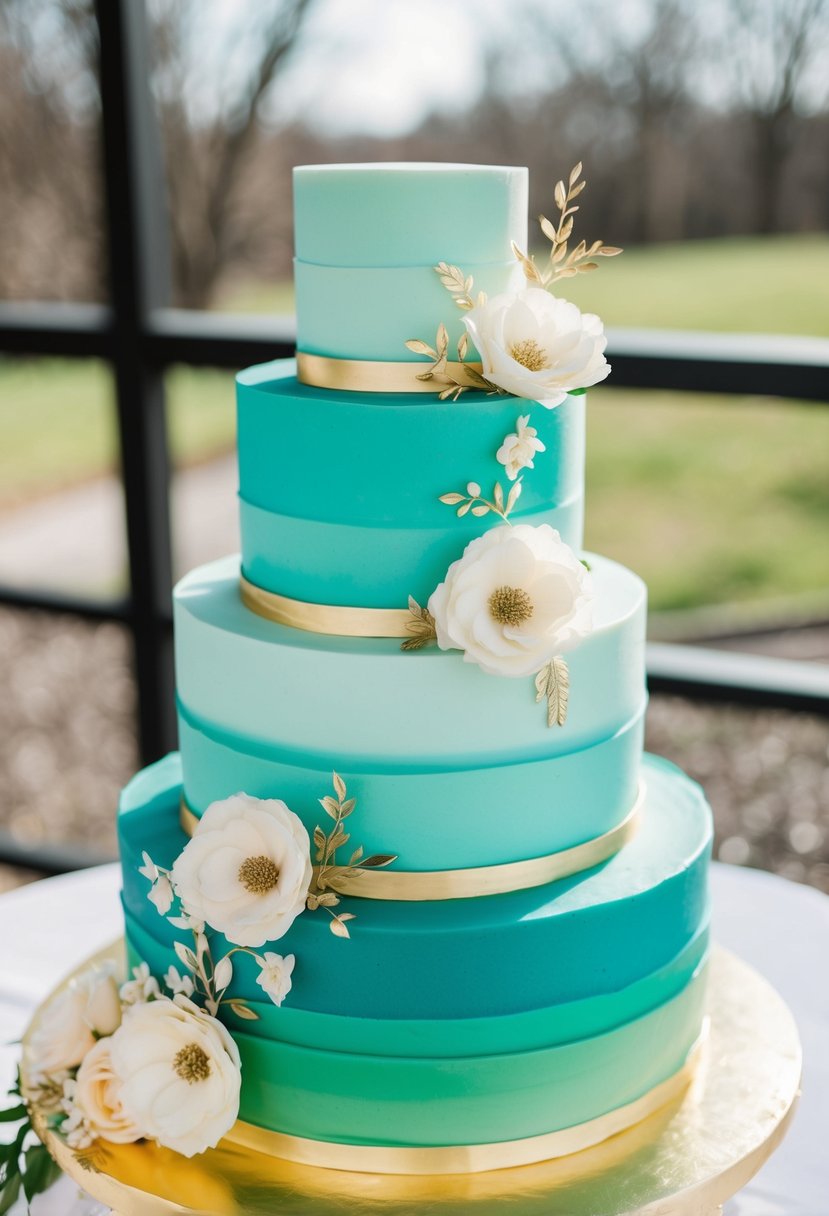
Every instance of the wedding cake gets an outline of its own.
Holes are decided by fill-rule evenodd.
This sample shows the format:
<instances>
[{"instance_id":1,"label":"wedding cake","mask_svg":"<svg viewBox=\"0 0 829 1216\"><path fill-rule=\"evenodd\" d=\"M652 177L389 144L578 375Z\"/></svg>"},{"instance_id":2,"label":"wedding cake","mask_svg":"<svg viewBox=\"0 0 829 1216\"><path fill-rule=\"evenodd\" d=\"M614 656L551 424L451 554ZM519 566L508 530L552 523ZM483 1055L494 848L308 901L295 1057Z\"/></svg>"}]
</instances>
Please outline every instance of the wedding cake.
<instances>
[{"instance_id":1,"label":"wedding cake","mask_svg":"<svg viewBox=\"0 0 829 1216\"><path fill-rule=\"evenodd\" d=\"M192 571L174 591L180 751L141 772L124 791L119 813L126 943L132 976L119 997L125 1011L104 1052L124 1138L148 1137L190 1156L228 1134L246 1146L313 1165L391 1173L475 1172L575 1153L633 1124L683 1091L704 1032L711 816L701 790L669 762L644 755L646 587L622 565L582 550L586 388L608 375L602 323L565 300L566 280L620 251L572 237L582 185L580 166L555 188L556 221L541 217L542 255L528 253L526 169L475 165L373 164L299 167L295 172L297 357L247 369L237 377L241 553ZM106 1133L83 1099L83 1062L68 1119L77 1144Z\"/></svg>"}]
</instances>

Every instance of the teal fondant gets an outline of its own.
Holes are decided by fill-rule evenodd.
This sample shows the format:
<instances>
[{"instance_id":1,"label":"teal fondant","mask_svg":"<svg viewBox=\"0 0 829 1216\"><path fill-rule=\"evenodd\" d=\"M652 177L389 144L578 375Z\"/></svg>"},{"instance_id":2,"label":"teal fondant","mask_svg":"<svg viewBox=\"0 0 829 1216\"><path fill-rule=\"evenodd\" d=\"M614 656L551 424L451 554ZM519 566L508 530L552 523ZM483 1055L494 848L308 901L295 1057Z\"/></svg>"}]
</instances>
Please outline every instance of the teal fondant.
<instances>
[{"instance_id":1,"label":"teal fondant","mask_svg":"<svg viewBox=\"0 0 829 1216\"><path fill-rule=\"evenodd\" d=\"M253 995L244 998L258 1016L256 1023L237 1017L229 1008L223 1011L222 1018L233 1032L240 1029L253 1036L312 1048L332 1044L349 1054L442 1059L471 1055L505 1054L538 1049L598 1035L639 1017L680 992L687 985L708 954L709 930L707 922L673 960L624 989L553 1006L497 1016L426 1019L351 1017L296 1008L289 1001L278 1007ZM170 945L152 935L153 921L140 922L125 911L127 948L131 967L146 961L153 974L163 974L169 965Z\"/></svg>"},{"instance_id":2,"label":"teal fondant","mask_svg":"<svg viewBox=\"0 0 829 1216\"><path fill-rule=\"evenodd\" d=\"M357 767L350 756L300 754L200 722L179 704L179 734L187 806L200 815L210 803L242 790L256 797L280 797L287 801L312 831L318 819L318 798L330 787L332 766L344 777L359 806L360 842L368 853L394 851L399 859L392 868L416 870L498 864L553 853L599 836L618 825L637 800L645 711L608 739L569 754L493 765L482 756L477 767L424 767L409 759L408 767L366 760ZM520 808L520 815L505 816L504 807Z\"/></svg>"},{"instance_id":3,"label":"teal fondant","mask_svg":"<svg viewBox=\"0 0 829 1216\"><path fill-rule=\"evenodd\" d=\"M512 239L526 247L527 225L528 169L488 165L389 163L385 164L299 166L294 171L295 249L297 259L333 266L431 266L442 260L464 263L504 262L510 258Z\"/></svg>"},{"instance_id":4,"label":"teal fondant","mask_svg":"<svg viewBox=\"0 0 829 1216\"><path fill-rule=\"evenodd\" d=\"M370 267L321 265L296 260L294 267L297 326L296 344L299 351L338 358L400 362L411 362L417 359L405 346L406 339L419 338L434 346L438 322L446 324L451 350L455 352L459 338L466 332L462 316L431 265ZM474 291L483 291L490 296L524 287L524 274L514 260L507 262L463 265L464 272L474 278ZM472 361L479 356L471 345L466 357ZM424 360L422 370L427 370L430 361Z\"/></svg>"},{"instance_id":5,"label":"teal fondant","mask_svg":"<svg viewBox=\"0 0 829 1216\"><path fill-rule=\"evenodd\" d=\"M338 393L298 384L294 360L282 360L247 369L237 377L238 433L243 565L250 579L269 590L302 600L371 607L405 606L409 594L426 599L468 542L492 526L492 517L459 519L439 496L477 478L488 493L496 477L509 484L493 457L520 414L528 412L546 450L536 455L532 476L526 476L513 521L554 526L573 549L582 546L585 397L570 397L555 409L516 399L469 394L455 403L439 402L436 396Z\"/></svg>"},{"instance_id":6,"label":"teal fondant","mask_svg":"<svg viewBox=\"0 0 829 1216\"><path fill-rule=\"evenodd\" d=\"M542 888L493 897L413 904L344 898L344 908L357 913L350 942L332 936L324 913L301 915L274 949L297 957L290 1007L346 1017L400 1020L500 1017L620 992L667 966L695 939L708 917L706 874L712 833L710 813L700 789L669 763L648 757L642 769L647 791L641 830L618 855L600 867ZM142 927L159 946L158 965L174 961L173 941L187 937L161 918L146 897L149 882L138 873L143 849L161 866L169 866L187 841L178 820L181 770L176 756L141 773L124 791L119 818L119 837L124 876L124 903L130 932ZM249 956L235 955L234 993L258 999L257 966ZM349 824L357 841L359 806ZM216 934L218 954L223 952L223 938Z\"/></svg>"}]
</instances>

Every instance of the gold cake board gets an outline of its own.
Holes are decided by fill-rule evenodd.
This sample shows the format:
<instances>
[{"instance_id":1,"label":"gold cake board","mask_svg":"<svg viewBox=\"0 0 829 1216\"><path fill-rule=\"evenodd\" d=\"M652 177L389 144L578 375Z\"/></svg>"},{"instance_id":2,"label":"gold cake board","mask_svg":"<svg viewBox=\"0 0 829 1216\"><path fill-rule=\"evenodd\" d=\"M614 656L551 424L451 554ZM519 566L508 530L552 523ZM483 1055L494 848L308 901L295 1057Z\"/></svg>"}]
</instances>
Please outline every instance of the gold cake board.
<instances>
[{"instance_id":1,"label":"gold cake board","mask_svg":"<svg viewBox=\"0 0 829 1216\"><path fill-rule=\"evenodd\" d=\"M159 1216L176 1213L226 1216L412 1216L419 1212L453 1216L494 1216L507 1210L527 1216L712 1216L749 1181L782 1140L794 1112L800 1083L801 1047L792 1015L776 991L748 965L720 948L714 948L707 995L710 1028L695 1075L684 1094L633 1127L586 1151L539 1164L467 1175L410 1176L357 1173L297 1165L224 1140L216 1149L189 1160L152 1144L113 1145L99 1142L90 1154L78 1156L35 1115L36 1128L64 1172L118 1216ZM84 964L111 959L124 963L120 942ZM25 1039L39 1023L37 1011Z\"/></svg>"}]
</instances>

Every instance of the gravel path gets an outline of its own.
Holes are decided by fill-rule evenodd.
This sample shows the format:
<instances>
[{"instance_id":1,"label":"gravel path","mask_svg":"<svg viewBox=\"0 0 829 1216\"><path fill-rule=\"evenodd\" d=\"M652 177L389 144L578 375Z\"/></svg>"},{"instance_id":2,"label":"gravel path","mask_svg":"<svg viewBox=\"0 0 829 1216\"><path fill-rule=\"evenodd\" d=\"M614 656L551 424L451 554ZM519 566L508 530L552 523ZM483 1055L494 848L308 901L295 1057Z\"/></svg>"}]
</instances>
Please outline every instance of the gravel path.
<instances>
[{"instance_id":1,"label":"gravel path","mask_svg":"<svg viewBox=\"0 0 829 1216\"><path fill-rule=\"evenodd\" d=\"M134 690L130 671L128 639L119 625L94 625L45 614L0 610L0 827L22 843L69 841L87 846L96 854L115 854L114 811L119 789L137 766L133 722ZM647 748L674 760L705 786L717 820L716 855L727 861L769 869L829 891L829 720L815 716L701 704L659 696L652 698L648 724ZM0 866L0 890L35 876Z\"/></svg>"}]
</instances>

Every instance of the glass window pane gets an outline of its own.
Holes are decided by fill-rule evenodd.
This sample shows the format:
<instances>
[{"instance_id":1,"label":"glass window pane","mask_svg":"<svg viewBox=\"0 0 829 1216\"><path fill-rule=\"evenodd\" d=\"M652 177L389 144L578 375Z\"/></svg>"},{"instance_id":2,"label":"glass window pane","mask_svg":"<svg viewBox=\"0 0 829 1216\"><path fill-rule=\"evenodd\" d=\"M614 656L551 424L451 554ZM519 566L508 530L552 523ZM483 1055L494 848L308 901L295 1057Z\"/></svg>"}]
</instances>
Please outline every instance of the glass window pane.
<instances>
[{"instance_id":1,"label":"glass window pane","mask_svg":"<svg viewBox=\"0 0 829 1216\"><path fill-rule=\"evenodd\" d=\"M17 586L61 590L95 598L117 598L126 592L127 569L123 495L119 476L111 375L105 366L94 361L49 359L29 360L0 359L0 582Z\"/></svg>"}]
</instances>

